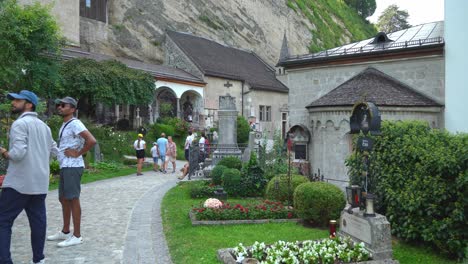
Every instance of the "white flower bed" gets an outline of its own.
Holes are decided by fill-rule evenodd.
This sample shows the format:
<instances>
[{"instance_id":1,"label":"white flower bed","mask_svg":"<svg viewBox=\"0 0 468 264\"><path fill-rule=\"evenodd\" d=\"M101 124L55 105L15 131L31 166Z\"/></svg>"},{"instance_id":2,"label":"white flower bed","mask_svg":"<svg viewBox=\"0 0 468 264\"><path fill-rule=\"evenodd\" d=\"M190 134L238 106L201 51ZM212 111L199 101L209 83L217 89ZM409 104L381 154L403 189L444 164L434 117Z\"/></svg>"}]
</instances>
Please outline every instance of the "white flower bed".
<instances>
[{"instance_id":1,"label":"white flower bed","mask_svg":"<svg viewBox=\"0 0 468 264\"><path fill-rule=\"evenodd\" d=\"M241 263L246 257L256 258L262 264L280 264L284 263L291 264L310 264L314 263L321 264L330 264L344 262L355 262L366 261L372 256L365 248L363 243L356 244L349 238L344 239L336 238L317 241L308 240L301 242L289 242L279 241L269 246L264 243L255 242L253 246L248 249L240 243L233 251L237 263Z\"/></svg>"}]
</instances>

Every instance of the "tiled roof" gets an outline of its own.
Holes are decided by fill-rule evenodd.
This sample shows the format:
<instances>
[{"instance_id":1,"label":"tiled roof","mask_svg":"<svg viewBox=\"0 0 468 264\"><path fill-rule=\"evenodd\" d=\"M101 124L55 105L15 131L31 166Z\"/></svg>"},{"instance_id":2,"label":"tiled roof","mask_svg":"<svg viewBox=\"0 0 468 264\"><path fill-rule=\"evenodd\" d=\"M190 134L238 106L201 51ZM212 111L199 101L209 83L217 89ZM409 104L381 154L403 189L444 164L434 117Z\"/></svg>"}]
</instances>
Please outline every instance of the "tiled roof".
<instances>
[{"instance_id":1,"label":"tiled roof","mask_svg":"<svg viewBox=\"0 0 468 264\"><path fill-rule=\"evenodd\" d=\"M276 79L274 69L267 64L252 52L226 46L211 40L186 33L182 33L168 30L167 34L178 46L199 68L205 75L224 78L228 79L244 81L250 84L253 89L277 91L286 93L290 90L278 80Z\"/></svg>"},{"instance_id":2,"label":"tiled roof","mask_svg":"<svg viewBox=\"0 0 468 264\"><path fill-rule=\"evenodd\" d=\"M444 21L439 21L419 25L406 29L387 34L381 32L375 37L334 48L310 54L291 56L287 58L280 59L278 65L284 66L293 65L300 63L332 60L345 57L363 56L375 54L396 52L405 50L426 48L444 46ZM385 42L385 36L388 38Z\"/></svg>"},{"instance_id":3,"label":"tiled roof","mask_svg":"<svg viewBox=\"0 0 468 264\"><path fill-rule=\"evenodd\" d=\"M69 47L62 49L62 59L68 60L75 58L85 58L92 59L97 61L112 60L116 60L121 62L125 64L130 68L144 71L152 75L157 78L163 78L191 82L195 83L204 84L204 81L193 75L180 69L175 68L166 66L144 63L139 61L116 57L114 57L102 54L84 51L78 48Z\"/></svg>"},{"instance_id":4,"label":"tiled roof","mask_svg":"<svg viewBox=\"0 0 468 264\"><path fill-rule=\"evenodd\" d=\"M386 74L374 68L370 67L363 71L320 98L305 107L307 108L333 106L353 106L356 102L365 100L371 102L379 106L395 106L414 107L419 106L423 107L436 106L442 105L426 96L414 90L409 86Z\"/></svg>"}]
</instances>

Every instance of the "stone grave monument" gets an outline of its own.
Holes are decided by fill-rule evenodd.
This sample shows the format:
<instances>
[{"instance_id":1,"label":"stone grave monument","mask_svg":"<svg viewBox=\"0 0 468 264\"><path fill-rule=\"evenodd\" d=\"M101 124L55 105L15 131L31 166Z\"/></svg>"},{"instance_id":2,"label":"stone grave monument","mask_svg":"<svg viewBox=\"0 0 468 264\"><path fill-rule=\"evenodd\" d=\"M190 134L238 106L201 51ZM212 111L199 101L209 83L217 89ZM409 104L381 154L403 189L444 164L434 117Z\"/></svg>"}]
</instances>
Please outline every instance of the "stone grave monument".
<instances>
[{"instance_id":1,"label":"stone grave monument","mask_svg":"<svg viewBox=\"0 0 468 264\"><path fill-rule=\"evenodd\" d=\"M237 142L237 118L238 112L235 105L235 98L228 94L225 96L220 96L219 99L218 122L218 128L219 132L217 149L213 152L213 165L215 165L223 158L229 156L233 156L237 157L241 160L242 153L238 147Z\"/></svg>"}]
</instances>

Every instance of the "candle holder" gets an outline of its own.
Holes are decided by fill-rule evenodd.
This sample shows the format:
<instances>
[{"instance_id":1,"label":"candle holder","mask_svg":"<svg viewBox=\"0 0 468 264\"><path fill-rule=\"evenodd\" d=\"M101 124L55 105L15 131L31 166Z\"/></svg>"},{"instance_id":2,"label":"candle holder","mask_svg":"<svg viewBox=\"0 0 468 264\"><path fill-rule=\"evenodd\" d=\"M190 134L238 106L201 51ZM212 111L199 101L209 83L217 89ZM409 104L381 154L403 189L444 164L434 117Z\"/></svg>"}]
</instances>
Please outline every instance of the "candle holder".
<instances>
[{"instance_id":1,"label":"candle holder","mask_svg":"<svg viewBox=\"0 0 468 264\"><path fill-rule=\"evenodd\" d=\"M350 206L350 210L347 211L352 214L352 208L359 208L361 203L362 198L361 195L361 187L357 185L351 185L350 187L346 187L347 201Z\"/></svg>"},{"instance_id":2,"label":"candle holder","mask_svg":"<svg viewBox=\"0 0 468 264\"><path fill-rule=\"evenodd\" d=\"M335 238L336 236L336 227L337 221L335 220L330 220L329 223L329 230L330 234L329 237L331 238Z\"/></svg>"},{"instance_id":3,"label":"candle holder","mask_svg":"<svg viewBox=\"0 0 468 264\"><path fill-rule=\"evenodd\" d=\"M364 214L364 216L369 217L374 217L376 216L374 208L374 203L376 196L370 193L367 193L366 196L366 211Z\"/></svg>"}]
</instances>

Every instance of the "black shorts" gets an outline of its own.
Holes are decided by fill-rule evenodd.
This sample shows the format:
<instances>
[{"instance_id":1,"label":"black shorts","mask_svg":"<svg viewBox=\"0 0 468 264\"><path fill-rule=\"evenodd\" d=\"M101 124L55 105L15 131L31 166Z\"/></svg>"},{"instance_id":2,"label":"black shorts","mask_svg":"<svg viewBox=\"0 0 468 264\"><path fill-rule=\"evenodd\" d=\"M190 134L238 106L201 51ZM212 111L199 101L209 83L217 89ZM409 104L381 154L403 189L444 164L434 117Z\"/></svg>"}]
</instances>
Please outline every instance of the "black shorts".
<instances>
[{"instance_id":1,"label":"black shorts","mask_svg":"<svg viewBox=\"0 0 468 264\"><path fill-rule=\"evenodd\" d=\"M189 160L189 149L185 149L185 154L184 152L185 156L185 158L188 162Z\"/></svg>"},{"instance_id":2,"label":"black shorts","mask_svg":"<svg viewBox=\"0 0 468 264\"><path fill-rule=\"evenodd\" d=\"M136 150L136 155L137 159L144 159L145 157L145 153L144 149L140 149L142 150Z\"/></svg>"}]
</instances>

